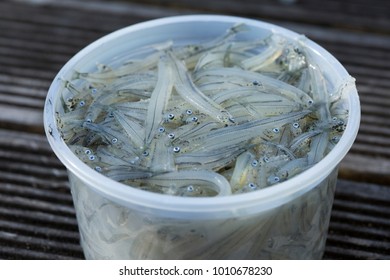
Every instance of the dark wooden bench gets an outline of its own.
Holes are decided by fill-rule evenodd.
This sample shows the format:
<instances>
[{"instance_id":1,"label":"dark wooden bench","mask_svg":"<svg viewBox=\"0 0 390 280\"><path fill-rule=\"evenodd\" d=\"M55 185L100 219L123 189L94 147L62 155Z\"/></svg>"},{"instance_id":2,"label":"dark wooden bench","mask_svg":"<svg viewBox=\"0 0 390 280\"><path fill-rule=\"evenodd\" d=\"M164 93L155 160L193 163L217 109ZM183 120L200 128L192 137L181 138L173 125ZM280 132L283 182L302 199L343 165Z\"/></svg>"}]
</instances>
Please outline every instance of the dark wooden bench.
<instances>
[{"instance_id":1,"label":"dark wooden bench","mask_svg":"<svg viewBox=\"0 0 390 280\"><path fill-rule=\"evenodd\" d=\"M356 79L362 105L362 119L360 131L355 144L341 164L324 259L390 259L390 125L390 3L385 0L340 0L322 1L318 0L284 1L229 0L225 1L194 0L176 1L172 0L116 1L90 0L86 1L66 0L2 0L0 4L0 259L80 259L84 258L79 242L79 235L65 169L52 152L44 135L42 120L43 103L50 83L61 66L80 49L96 39L110 32L137 22L159 17L182 14L211 13L235 15L265 20L307 35L334 54Z\"/></svg>"}]
</instances>

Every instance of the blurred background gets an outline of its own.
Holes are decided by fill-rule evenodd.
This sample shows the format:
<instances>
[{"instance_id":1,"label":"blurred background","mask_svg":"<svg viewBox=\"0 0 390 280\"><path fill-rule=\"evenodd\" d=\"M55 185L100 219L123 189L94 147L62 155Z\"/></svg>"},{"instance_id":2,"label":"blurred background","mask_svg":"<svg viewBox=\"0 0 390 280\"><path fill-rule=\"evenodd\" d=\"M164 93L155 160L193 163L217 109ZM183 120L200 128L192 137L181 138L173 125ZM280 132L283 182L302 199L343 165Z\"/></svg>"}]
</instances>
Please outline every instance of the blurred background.
<instances>
[{"instance_id":1,"label":"blurred background","mask_svg":"<svg viewBox=\"0 0 390 280\"><path fill-rule=\"evenodd\" d=\"M66 170L53 154L45 138L42 121L44 102L48 87L59 69L79 50L100 37L120 28L142 21L168 16L188 14L219 14L234 15L267 21L306 35L332 53L356 79L362 107L362 123L356 142L341 165L325 255L324 259L390 259L390 70L390 2L385 0L231 0L221 1L199 0L154 0L134 1L116 0L112 1L94 0L0 0L0 259L84 259L79 242L79 237L72 200L67 182Z\"/></svg>"}]
</instances>

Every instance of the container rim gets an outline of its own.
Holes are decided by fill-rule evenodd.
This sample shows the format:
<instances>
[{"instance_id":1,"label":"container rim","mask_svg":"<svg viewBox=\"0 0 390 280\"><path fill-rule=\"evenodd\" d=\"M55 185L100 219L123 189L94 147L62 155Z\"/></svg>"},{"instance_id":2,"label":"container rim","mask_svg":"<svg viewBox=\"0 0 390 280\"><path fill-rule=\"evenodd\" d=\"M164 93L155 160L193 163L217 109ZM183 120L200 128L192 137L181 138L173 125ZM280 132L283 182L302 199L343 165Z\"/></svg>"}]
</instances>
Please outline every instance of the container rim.
<instances>
[{"instance_id":1,"label":"container rim","mask_svg":"<svg viewBox=\"0 0 390 280\"><path fill-rule=\"evenodd\" d=\"M49 144L56 155L69 171L91 187L95 191L107 198L125 207L134 208L147 212L158 211L167 215L196 218L201 216L218 217L237 216L246 213L256 213L271 209L287 202L312 189L328 176L338 165L350 149L356 137L360 122L360 104L356 88L352 86L347 97L349 112L348 122L345 131L337 144L322 160L310 168L292 178L268 188L249 193L220 197L204 197L200 198L179 197L149 192L133 188L113 180L93 170L74 155L60 136L59 132L56 128L55 102L58 91L58 80L68 71L84 56L109 41L114 40L129 33L147 28L151 28L169 24L178 24L186 22L206 22L233 23L242 22L252 26L282 34L293 39L297 39L302 35L276 25L258 20L232 16L220 15L186 15L162 18L139 23L120 29L101 38L87 46L79 52L67 62L55 77L48 91L44 111L44 127ZM347 78L349 74L337 59L319 45L308 39L306 44L334 69L336 75Z\"/></svg>"}]
</instances>

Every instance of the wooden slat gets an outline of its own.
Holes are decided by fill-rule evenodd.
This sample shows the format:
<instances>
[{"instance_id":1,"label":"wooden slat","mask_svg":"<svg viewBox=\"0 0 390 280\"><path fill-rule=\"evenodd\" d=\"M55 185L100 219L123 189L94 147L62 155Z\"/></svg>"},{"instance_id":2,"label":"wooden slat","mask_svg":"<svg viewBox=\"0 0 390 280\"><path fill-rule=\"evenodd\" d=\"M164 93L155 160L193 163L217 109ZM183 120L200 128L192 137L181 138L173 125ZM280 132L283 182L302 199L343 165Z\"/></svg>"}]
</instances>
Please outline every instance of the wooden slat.
<instances>
[{"instance_id":1,"label":"wooden slat","mask_svg":"<svg viewBox=\"0 0 390 280\"><path fill-rule=\"evenodd\" d=\"M61 216L50 213L46 213L42 211L21 210L17 208L11 207L6 207L0 206L0 216L4 219L17 219L21 222L28 224L34 223L40 225L50 225L50 227L58 228L63 229L69 229L76 230L78 229L77 224L75 217Z\"/></svg>"},{"instance_id":2,"label":"wooden slat","mask_svg":"<svg viewBox=\"0 0 390 280\"><path fill-rule=\"evenodd\" d=\"M49 26L73 28L87 32L95 32L103 30L109 32L120 27L120 22L124 21L125 19L118 17L111 17L105 16L102 22L102 17L105 13L83 13L78 10L68 9L61 9L48 5L43 5L44 1L35 3L39 5L31 4L31 1L26 5L22 3L24 1L4 1L0 3L0 10L8 12L6 13L1 13L0 18L6 20L12 20L24 23L37 24L43 26ZM131 23L130 18L126 19Z\"/></svg>"},{"instance_id":3,"label":"wooden slat","mask_svg":"<svg viewBox=\"0 0 390 280\"><path fill-rule=\"evenodd\" d=\"M388 202L390 199L390 186L384 186L365 183L359 183L343 180L339 180L337 185L331 219L325 254L324 258L331 259L388 259L390 255L390 220L388 219L390 211L390 206Z\"/></svg>"},{"instance_id":4,"label":"wooden slat","mask_svg":"<svg viewBox=\"0 0 390 280\"><path fill-rule=\"evenodd\" d=\"M0 229L10 232L14 232L20 234L36 236L53 240L65 241L67 243L71 243L75 245L79 245L79 233L76 231L71 231L63 229L55 229L39 225L39 226L35 225L31 226L16 221L12 221L0 220Z\"/></svg>"},{"instance_id":5,"label":"wooden slat","mask_svg":"<svg viewBox=\"0 0 390 280\"><path fill-rule=\"evenodd\" d=\"M10 197L22 197L28 199L33 199L46 202L58 203L60 206L63 205L70 207L73 207L73 201L68 188L61 189L55 188L46 187L44 188L32 187L19 184L7 183L0 183L0 193L8 195Z\"/></svg>"},{"instance_id":6,"label":"wooden slat","mask_svg":"<svg viewBox=\"0 0 390 280\"><path fill-rule=\"evenodd\" d=\"M357 237L347 237L344 235L334 234L333 233L329 239L328 237L328 241L334 243L338 242L339 243L344 243L347 245L353 246L357 248L364 248L364 250L374 252L383 253L386 257L390 255L390 251L389 242L369 239Z\"/></svg>"},{"instance_id":7,"label":"wooden slat","mask_svg":"<svg viewBox=\"0 0 390 280\"><path fill-rule=\"evenodd\" d=\"M351 152L344 158L340 165L339 173L339 177L351 180L361 181L382 184L387 184L390 180L390 176L389 172L390 168L390 161L385 159L379 158L370 157L356 153Z\"/></svg>"},{"instance_id":8,"label":"wooden slat","mask_svg":"<svg viewBox=\"0 0 390 280\"><path fill-rule=\"evenodd\" d=\"M376 31L374 32L388 32L390 25L390 20L388 17L389 8L385 7L381 9L382 16L378 16L378 10L373 11L371 15L363 12L359 14L350 13L345 9L331 9L322 1L316 1L315 13L312 13L313 9L309 7L302 1L298 1L290 5L283 5L282 1L278 2L274 1L260 1L243 1L227 0L222 4L218 1L210 1L202 0L198 1L186 0L181 1L167 0L160 1L152 0L148 0L141 3L149 3L154 6L159 5L177 8L190 8L199 12L212 12L241 15L281 19L298 22L308 22L319 25L328 25L346 28L357 28ZM349 5L359 10L359 7L352 3ZM367 11L372 10L366 3Z\"/></svg>"},{"instance_id":9,"label":"wooden slat","mask_svg":"<svg viewBox=\"0 0 390 280\"><path fill-rule=\"evenodd\" d=\"M37 132L42 133L43 129L42 125L43 115L42 110L38 109L30 109L26 110L26 109L21 112L21 109L15 106L11 106L8 104L0 104L0 122L3 128L8 128L17 129L23 131Z\"/></svg>"},{"instance_id":10,"label":"wooden slat","mask_svg":"<svg viewBox=\"0 0 390 280\"><path fill-rule=\"evenodd\" d=\"M45 69L49 65L56 70L63 65L63 62L67 60L74 54L80 49L78 48L67 48L65 54L61 53L57 53L47 52L47 50L40 50L32 49L30 45L28 48L24 46L18 46L18 44L23 44L23 41L19 42L15 39L11 40L2 37L2 41L0 47L0 57L3 62L9 65L13 64L18 65L25 67L31 67L31 63L38 68L42 68ZM6 59L8 57L11 59Z\"/></svg>"},{"instance_id":11,"label":"wooden slat","mask_svg":"<svg viewBox=\"0 0 390 280\"><path fill-rule=\"evenodd\" d=\"M348 248L348 245L344 244L337 243L333 244L330 242L328 242L326 247L324 260L325 259L333 259L331 260L343 259L352 260L357 259L376 260L384 259L386 260L390 259L390 255L386 254L367 251L366 248L354 249Z\"/></svg>"},{"instance_id":12,"label":"wooden slat","mask_svg":"<svg viewBox=\"0 0 390 280\"><path fill-rule=\"evenodd\" d=\"M381 228L372 227L368 227L364 225L359 225L347 223L344 221L335 221L335 219L332 219L330 225L332 235L335 232L343 233L345 235L347 232L349 235L353 235L357 234L360 236L365 236L368 238L380 240L385 240L389 238L389 232L387 229Z\"/></svg>"},{"instance_id":13,"label":"wooden slat","mask_svg":"<svg viewBox=\"0 0 390 280\"><path fill-rule=\"evenodd\" d=\"M33 23L29 22L23 22L17 21L13 18L8 17L2 18L0 15L0 28L1 26L0 34L4 37L9 38L11 43L13 38L15 40L15 46L21 47L25 47L34 49L34 44L25 46L18 44L20 36L24 38L30 42L39 43L38 46L41 46L43 42L47 45L54 45L59 46L64 44L74 48L78 48L81 42L96 40L103 33L100 31L91 31L87 32L78 29L65 26L59 26L43 24L36 22ZM1 42L2 45L6 45L6 42ZM55 36L59 34L61 36Z\"/></svg>"},{"instance_id":14,"label":"wooden slat","mask_svg":"<svg viewBox=\"0 0 390 280\"><path fill-rule=\"evenodd\" d=\"M80 251L75 254L71 256L67 255L64 255L61 251L55 250L53 252L49 252L45 251L28 249L20 248L14 246L10 246L8 242L8 244L1 244L2 248L1 249L1 255L5 258L10 259L14 259L21 260L19 259L27 260L25 259L50 260L63 260L82 259L84 254Z\"/></svg>"},{"instance_id":15,"label":"wooden slat","mask_svg":"<svg viewBox=\"0 0 390 280\"><path fill-rule=\"evenodd\" d=\"M1 89L4 88L4 87L0 85L0 93L1 104L4 105L13 105L31 108L35 108L40 109L44 106L44 101L45 100L28 97L15 95L13 92L18 90L18 87L6 86L6 89L2 91ZM19 90L18 93L21 93L24 92Z\"/></svg>"},{"instance_id":16,"label":"wooden slat","mask_svg":"<svg viewBox=\"0 0 390 280\"><path fill-rule=\"evenodd\" d=\"M136 22L150 18L156 18L184 14L182 13L190 13L194 11L191 9L172 9L166 5L151 6L145 5L146 1L131 1L115 1L115 2L103 0L86 0L82 1L74 0L67 0L63 1L59 0L40 0L39 3L41 5L59 8L68 10L83 14L84 16L92 13L98 16L102 14L105 15L108 13L117 15L118 19ZM31 2L31 0L19 0L19 2Z\"/></svg>"},{"instance_id":17,"label":"wooden slat","mask_svg":"<svg viewBox=\"0 0 390 280\"><path fill-rule=\"evenodd\" d=\"M74 244L66 243L59 241L53 241L41 238L21 235L22 234L17 234L15 233L2 231L1 233L0 231L0 242L8 243L15 243L24 244L28 243L32 247L55 247L61 250L62 250L70 251L71 255L74 252L80 252L80 247L78 244Z\"/></svg>"},{"instance_id":18,"label":"wooden slat","mask_svg":"<svg viewBox=\"0 0 390 280\"><path fill-rule=\"evenodd\" d=\"M55 202L43 201L38 199L26 198L19 196L12 195L12 196L0 194L0 198L3 206L16 206L24 209L44 211L46 213L54 213L57 215L61 215L75 217L75 210L73 205L62 205Z\"/></svg>"}]
</instances>

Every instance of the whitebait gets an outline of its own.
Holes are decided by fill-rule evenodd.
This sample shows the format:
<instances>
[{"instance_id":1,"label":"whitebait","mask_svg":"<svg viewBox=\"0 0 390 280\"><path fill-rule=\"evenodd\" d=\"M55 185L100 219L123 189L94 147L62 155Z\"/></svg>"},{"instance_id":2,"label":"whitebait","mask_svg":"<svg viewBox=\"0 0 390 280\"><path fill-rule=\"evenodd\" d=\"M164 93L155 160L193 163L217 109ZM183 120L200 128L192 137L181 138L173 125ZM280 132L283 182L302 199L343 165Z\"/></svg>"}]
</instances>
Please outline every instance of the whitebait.
<instances>
[{"instance_id":1,"label":"whitebait","mask_svg":"<svg viewBox=\"0 0 390 280\"><path fill-rule=\"evenodd\" d=\"M172 66L169 60L165 57L160 57L158 64L158 78L156 86L152 93L150 98L145 123L145 143L150 145L150 143L157 132L157 128L162 125L161 124L163 120L163 111L166 109L168 101L170 97L174 83L173 78L173 73Z\"/></svg>"},{"instance_id":2,"label":"whitebait","mask_svg":"<svg viewBox=\"0 0 390 280\"><path fill-rule=\"evenodd\" d=\"M229 67L224 68L208 69L199 73L195 77L195 82L203 78L210 80L220 77L225 79L229 79L230 77L241 78L243 82L247 83L257 84L261 85L265 90L282 95L294 101L299 102L309 107L313 104L313 100L308 94L297 88L286 83L268 76L256 72L248 71L237 68Z\"/></svg>"},{"instance_id":3,"label":"whitebait","mask_svg":"<svg viewBox=\"0 0 390 280\"><path fill-rule=\"evenodd\" d=\"M64 140L81 160L98 172L130 186L144 190L176 196L211 196L235 194L256 191L289 179L321 160L339 140L345 128L348 118L348 111L341 95L354 84L354 79L337 80L336 84L332 85L316 63L314 55L305 45L305 37L295 42L281 35L270 33L262 38L241 37L249 28L244 24L237 24L209 41L184 46L181 42L166 41L145 46L117 56L110 61L97 62L96 71L74 71L74 75L68 80L61 80L61 106L56 114L58 127Z\"/></svg>"},{"instance_id":4,"label":"whitebait","mask_svg":"<svg viewBox=\"0 0 390 280\"><path fill-rule=\"evenodd\" d=\"M145 180L146 182L175 189L186 187L190 193L192 188L188 189L189 186L198 185L202 186L207 189L207 188L215 192L219 196L223 196L231 194L231 188L229 182L222 176L218 173L204 170L197 171L187 170L182 171L170 172L159 175L154 176Z\"/></svg>"},{"instance_id":5,"label":"whitebait","mask_svg":"<svg viewBox=\"0 0 390 280\"><path fill-rule=\"evenodd\" d=\"M256 137L263 136L264 129L276 126L281 126L304 117L311 112L307 110L306 111L296 112L280 116L272 117L269 118L251 121L238 125L225 127L217 130L212 131L209 133L200 137L192 139L190 142L193 150L202 151L206 151L212 149L233 146L247 141Z\"/></svg>"},{"instance_id":6,"label":"whitebait","mask_svg":"<svg viewBox=\"0 0 390 280\"><path fill-rule=\"evenodd\" d=\"M182 98L195 107L204 113L216 120L224 123L233 122L233 117L225 109L202 93L193 82L191 78L185 65L172 55L171 56L174 66L175 83L174 86L176 90Z\"/></svg>"}]
</instances>

